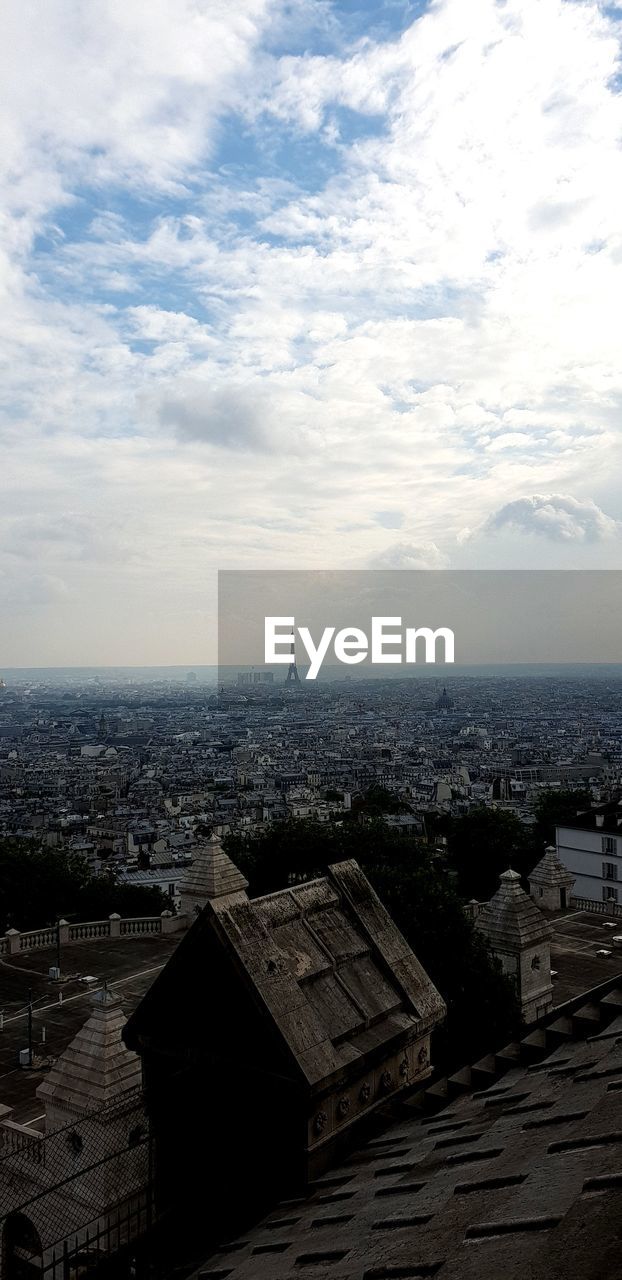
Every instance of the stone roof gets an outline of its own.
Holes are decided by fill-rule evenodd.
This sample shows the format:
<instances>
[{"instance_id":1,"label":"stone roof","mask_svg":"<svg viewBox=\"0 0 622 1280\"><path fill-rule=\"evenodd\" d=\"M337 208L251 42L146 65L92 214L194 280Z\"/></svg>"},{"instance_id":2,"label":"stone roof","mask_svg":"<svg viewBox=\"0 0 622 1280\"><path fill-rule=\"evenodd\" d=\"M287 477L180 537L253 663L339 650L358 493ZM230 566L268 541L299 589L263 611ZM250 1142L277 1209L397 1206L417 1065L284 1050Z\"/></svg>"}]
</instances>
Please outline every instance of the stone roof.
<instances>
[{"instance_id":1,"label":"stone roof","mask_svg":"<svg viewBox=\"0 0 622 1280\"><path fill-rule=\"evenodd\" d=\"M213 833L206 842L194 851L193 861L180 883L180 892L184 905L188 902L202 909L207 901L231 894L245 891L249 884L242 874L225 852L219 837Z\"/></svg>"},{"instance_id":2,"label":"stone roof","mask_svg":"<svg viewBox=\"0 0 622 1280\"><path fill-rule=\"evenodd\" d=\"M125 1046L121 1034L126 1021L120 998L104 987L91 998L92 1013L36 1090L40 1102L75 1113L85 1113L109 1103L119 1095L141 1084L141 1065L139 1057Z\"/></svg>"},{"instance_id":3,"label":"stone roof","mask_svg":"<svg viewBox=\"0 0 622 1280\"><path fill-rule=\"evenodd\" d=\"M494 1056L459 1074L446 1094L447 1108L431 1114L403 1105L392 1123L314 1184L308 1197L281 1205L235 1242L226 1242L194 1275L194 1280L290 1280L307 1274L329 1280L387 1280L391 1277L435 1276L435 1280L566 1280L599 1280L620 1275L622 1111L622 990L617 989L600 1001L600 1007L589 1004L526 1038L496 1071Z\"/></svg>"},{"instance_id":4,"label":"stone roof","mask_svg":"<svg viewBox=\"0 0 622 1280\"><path fill-rule=\"evenodd\" d=\"M475 920L475 926L485 934L493 949L515 951L542 940L550 939L553 933L542 914L522 888L519 874L510 869L501 875L499 888L488 904L481 909Z\"/></svg>"},{"instance_id":5,"label":"stone roof","mask_svg":"<svg viewBox=\"0 0 622 1280\"><path fill-rule=\"evenodd\" d=\"M530 873L528 879L535 884L551 888L556 887L571 888L574 883L575 878L567 869L559 858L554 846L547 846L545 854Z\"/></svg>"},{"instance_id":6,"label":"stone roof","mask_svg":"<svg viewBox=\"0 0 622 1280\"><path fill-rule=\"evenodd\" d=\"M354 860L329 867L327 876L253 900L243 896L214 898L198 918L127 1025L126 1039L137 1048L143 1038L158 1037L178 1006L184 990L204 984L214 970L214 952L209 950L207 931L221 954L228 954L241 984L268 1017L298 1076L312 1088L336 1072L363 1061L367 1054L408 1034L424 1034L445 1016L444 1002ZM227 1033L223 1027L212 1030L215 1037ZM227 1016L236 1018L235 1008Z\"/></svg>"}]
</instances>

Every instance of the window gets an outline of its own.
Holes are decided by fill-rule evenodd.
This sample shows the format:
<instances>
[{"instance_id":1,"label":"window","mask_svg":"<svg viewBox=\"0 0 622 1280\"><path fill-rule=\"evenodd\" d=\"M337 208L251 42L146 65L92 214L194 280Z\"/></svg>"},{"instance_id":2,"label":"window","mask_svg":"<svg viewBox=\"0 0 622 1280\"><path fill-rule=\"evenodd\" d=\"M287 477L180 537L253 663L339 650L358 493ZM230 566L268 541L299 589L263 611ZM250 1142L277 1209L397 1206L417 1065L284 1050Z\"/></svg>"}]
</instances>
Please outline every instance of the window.
<instances>
[{"instance_id":1,"label":"window","mask_svg":"<svg viewBox=\"0 0 622 1280\"><path fill-rule=\"evenodd\" d=\"M168 886L168 894L171 898L175 896L175 884L171 882Z\"/></svg>"},{"instance_id":2,"label":"window","mask_svg":"<svg viewBox=\"0 0 622 1280\"><path fill-rule=\"evenodd\" d=\"M618 868L617 864L608 862L602 862L602 879L610 881L617 881L618 877Z\"/></svg>"},{"instance_id":3,"label":"window","mask_svg":"<svg viewBox=\"0 0 622 1280\"><path fill-rule=\"evenodd\" d=\"M617 855L617 838L613 836L602 836L602 853L608 855Z\"/></svg>"},{"instance_id":4,"label":"window","mask_svg":"<svg viewBox=\"0 0 622 1280\"><path fill-rule=\"evenodd\" d=\"M603 901L607 902L608 901L618 902L618 890L619 889L607 886L602 886L602 893Z\"/></svg>"}]
</instances>

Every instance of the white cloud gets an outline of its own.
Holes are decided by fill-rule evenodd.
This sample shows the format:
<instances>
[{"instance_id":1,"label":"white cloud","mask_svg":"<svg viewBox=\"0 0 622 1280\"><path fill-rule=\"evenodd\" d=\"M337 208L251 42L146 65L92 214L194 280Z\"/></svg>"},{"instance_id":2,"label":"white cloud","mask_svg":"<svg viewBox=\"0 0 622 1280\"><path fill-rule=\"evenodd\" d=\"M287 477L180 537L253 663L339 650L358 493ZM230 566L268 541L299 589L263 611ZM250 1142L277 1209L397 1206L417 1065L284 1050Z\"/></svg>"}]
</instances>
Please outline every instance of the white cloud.
<instances>
[{"instance_id":1,"label":"white cloud","mask_svg":"<svg viewBox=\"0 0 622 1280\"><path fill-rule=\"evenodd\" d=\"M374 557L370 563L370 568L381 569L433 570L447 568L449 563L448 556L444 553L432 542L418 544L398 543L388 547L382 552Z\"/></svg>"},{"instance_id":2,"label":"white cloud","mask_svg":"<svg viewBox=\"0 0 622 1280\"><path fill-rule=\"evenodd\" d=\"M621 381L618 338L622 259L618 212L622 190L617 24L598 0L438 1L400 36L339 46L339 6L220 0L106 0L94 10L85 0L7 0L2 17L5 182L0 247L3 437L2 497L5 572L19 585L41 558L66 595L42 581L12 595L14 615L40 591L57 621L44 629L59 662L69 632L86 662L124 642L129 660L185 657L186 637L196 636L195 660L210 647L205 585L218 565L333 567L381 562L394 567L482 561L502 568L505 556L531 555L534 566L557 563L562 554L609 565L618 545ZM310 53L276 55L320 9L329 55L305 37ZM400 528L403 541L382 549L379 526ZM15 620L11 651L21 652Z\"/></svg>"},{"instance_id":3,"label":"white cloud","mask_svg":"<svg viewBox=\"0 0 622 1280\"><path fill-rule=\"evenodd\" d=\"M510 527L528 534L534 534L556 541L569 542L599 542L614 537L622 532L622 524L606 514L591 500L579 500L571 496L555 494L541 495L537 494L510 502L491 515L483 526L482 533L492 533Z\"/></svg>"}]
</instances>

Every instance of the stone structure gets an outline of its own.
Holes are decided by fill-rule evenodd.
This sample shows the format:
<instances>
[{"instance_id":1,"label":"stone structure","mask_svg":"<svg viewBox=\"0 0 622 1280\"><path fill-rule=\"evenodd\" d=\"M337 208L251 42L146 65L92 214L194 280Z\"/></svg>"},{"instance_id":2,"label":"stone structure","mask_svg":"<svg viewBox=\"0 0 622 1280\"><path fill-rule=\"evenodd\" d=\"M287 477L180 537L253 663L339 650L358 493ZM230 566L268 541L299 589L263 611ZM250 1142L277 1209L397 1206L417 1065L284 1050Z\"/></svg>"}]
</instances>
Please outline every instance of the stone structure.
<instances>
[{"instance_id":1,"label":"stone structure","mask_svg":"<svg viewBox=\"0 0 622 1280\"><path fill-rule=\"evenodd\" d=\"M330 866L326 876L251 901L239 888L239 879L228 871L235 892L212 896L127 1024L123 1037L143 1058L146 1097L155 1139L158 1211L171 1206L191 1222L204 1204L204 1189L189 1153L188 1127L171 1121L171 1098L192 1118L192 1140L198 1152L210 1152L210 1167L219 1171L211 1205L217 1219L233 1228L240 1206L254 1211L285 1188L290 1195L329 1164L379 1106L430 1074L430 1033L445 1015L444 1003L355 861Z\"/></svg>"},{"instance_id":2,"label":"stone structure","mask_svg":"<svg viewBox=\"0 0 622 1280\"><path fill-rule=\"evenodd\" d=\"M44 1274L54 1280L62 1276L84 1274L97 1257L117 1253L146 1231L150 1210L148 1126L143 1106L140 1059L123 1045L121 1033L125 1021L119 999L106 989L92 997L92 1013L36 1091L45 1109L45 1133L11 1121L9 1108L4 1107L0 1127L0 1280L19 1280Z\"/></svg>"},{"instance_id":3,"label":"stone structure","mask_svg":"<svg viewBox=\"0 0 622 1280\"><path fill-rule=\"evenodd\" d=\"M552 1017L549 1026L454 1076L444 1096L429 1094L422 1108L395 1110L392 1124L311 1190L309 1196L294 1205L279 1206L236 1240L229 1240L194 1272L189 1280L330 1280L382 1280L432 1277L436 1280L612 1280L620 1275L620 1246L622 1090L614 1088L621 1070L622 988L599 992L585 994L586 1007L565 1010L563 1019Z\"/></svg>"},{"instance_id":4,"label":"stone structure","mask_svg":"<svg viewBox=\"0 0 622 1280\"><path fill-rule=\"evenodd\" d=\"M565 910L570 904L570 898L574 882L574 877L561 862L554 846L547 846L543 857L534 868L528 877L531 896L538 906L544 910L553 911Z\"/></svg>"},{"instance_id":5,"label":"stone structure","mask_svg":"<svg viewBox=\"0 0 622 1280\"><path fill-rule=\"evenodd\" d=\"M519 874L511 869L501 875L499 888L489 903L481 908L474 921L475 925L486 937L501 963L504 972L514 980L524 1021L529 1023L544 1015L552 1005L553 989L551 974L550 948L552 932L544 917L521 887Z\"/></svg>"},{"instance_id":6,"label":"stone structure","mask_svg":"<svg viewBox=\"0 0 622 1280\"><path fill-rule=\"evenodd\" d=\"M107 1106L128 1091L141 1085L141 1066L139 1056L127 1049L122 1039L122 1031L126 1021L120 998L104 987L91 998L92 1014L37 1089L37 1096L45 1108L45 1127L47 1132L80 1118L96 1109Z\"/></svg>"},{"instance_id":7,"label":"stone structure","mask_svg":"<svg viewBox=\"0 0 622 1280\"><path fill-rule=\"evenodd\" d=\"M212 833L205 843L195 851L193 861L180 885L181 910L189 925L209 901L240 893L244 894L248 884L244 877L225 852L220 839L216 834Z\"/></svg>"}]
</instances>

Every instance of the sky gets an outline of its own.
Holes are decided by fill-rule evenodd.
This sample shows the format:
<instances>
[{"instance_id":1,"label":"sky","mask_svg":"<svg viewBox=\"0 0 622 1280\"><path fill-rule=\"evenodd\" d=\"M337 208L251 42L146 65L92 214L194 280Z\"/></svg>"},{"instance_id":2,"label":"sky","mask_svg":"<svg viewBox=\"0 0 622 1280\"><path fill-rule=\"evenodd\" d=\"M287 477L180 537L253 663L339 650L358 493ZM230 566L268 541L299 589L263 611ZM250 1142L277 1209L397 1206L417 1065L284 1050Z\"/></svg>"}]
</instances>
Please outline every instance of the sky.
<instances>
[{"instance_id":1,"label":"sky","mask_svg":"<svg viewBox=\"0 0 622 1280\"><path fill-rule=\"evenodd\" d=\"M113 0L5 0L0 17L0 398L0 666L210 662L216 661L215 579L217 569L618 568L622 551L620 299L622 295L621 5L576 0Z\"/></svg>"}]
</instances>

